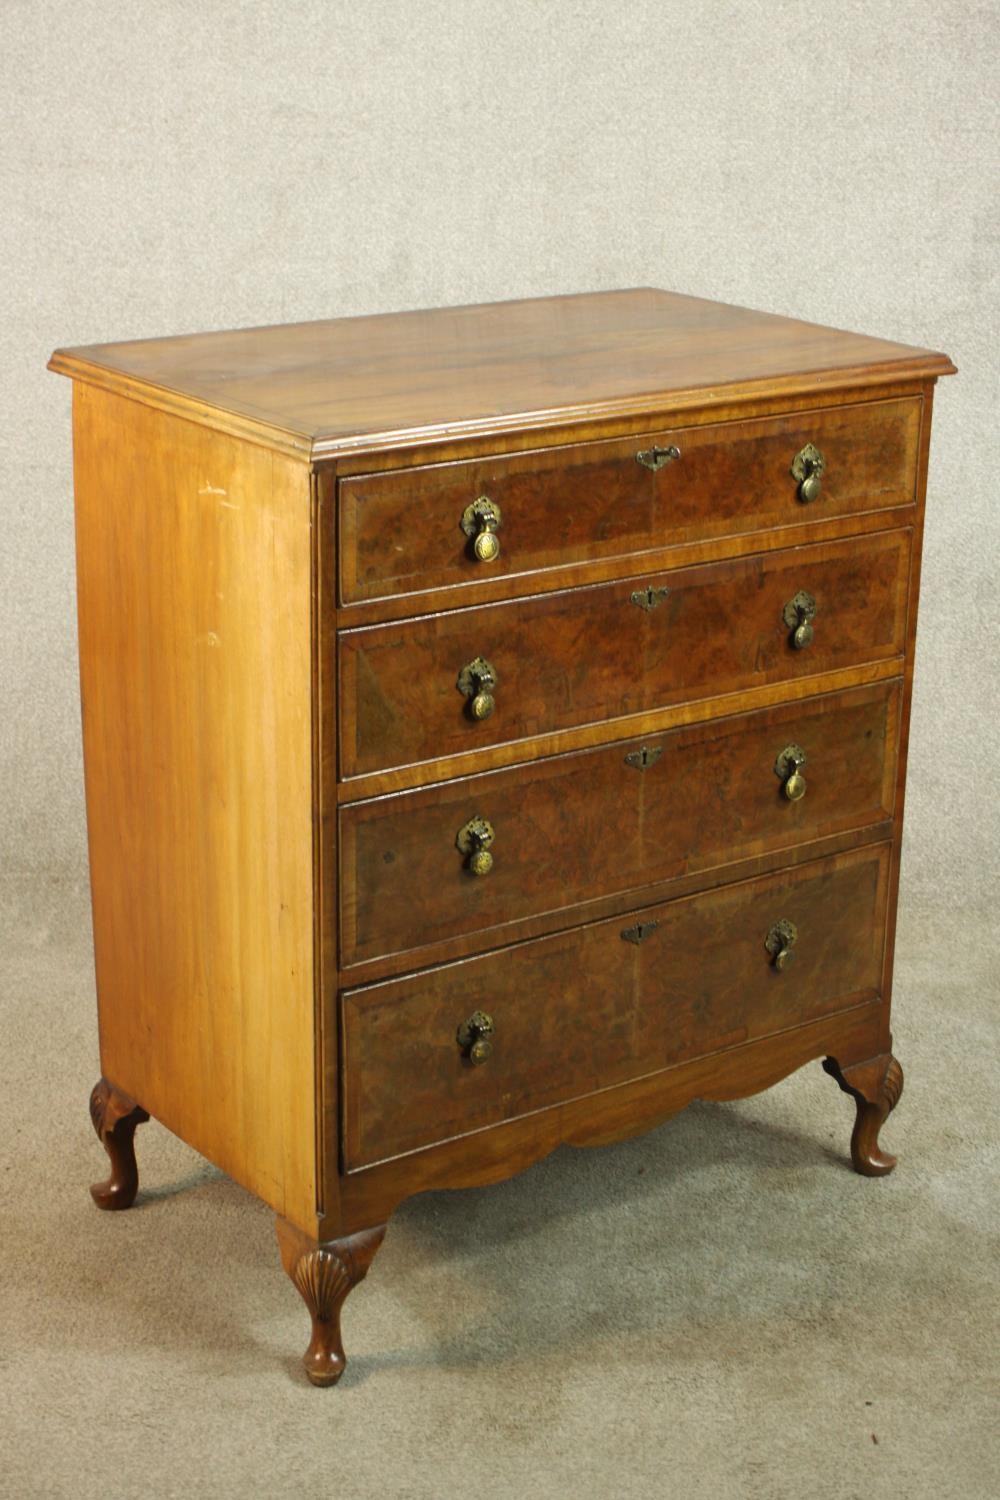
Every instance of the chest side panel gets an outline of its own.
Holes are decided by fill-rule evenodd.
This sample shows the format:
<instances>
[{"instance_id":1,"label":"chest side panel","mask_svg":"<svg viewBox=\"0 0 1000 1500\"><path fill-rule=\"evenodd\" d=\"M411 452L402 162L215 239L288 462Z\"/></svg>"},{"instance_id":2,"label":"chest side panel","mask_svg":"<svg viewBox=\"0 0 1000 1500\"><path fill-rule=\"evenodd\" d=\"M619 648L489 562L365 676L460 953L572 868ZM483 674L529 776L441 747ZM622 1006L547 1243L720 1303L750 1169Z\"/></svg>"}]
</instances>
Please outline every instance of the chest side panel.
<instances>
[{"instance_id":1,"label":"chest side panel","mask_svg":"<svg viewBox=\"0 0 1000 1500\"><path fill-rule=\"evenodd\" d=\"M164 1124L285 1215L307 1223L315 1211L310 490L307 466L111 394L78 384L74 407L79 623L87 802L103 1071Z\"/></svg>"}]
</instances>

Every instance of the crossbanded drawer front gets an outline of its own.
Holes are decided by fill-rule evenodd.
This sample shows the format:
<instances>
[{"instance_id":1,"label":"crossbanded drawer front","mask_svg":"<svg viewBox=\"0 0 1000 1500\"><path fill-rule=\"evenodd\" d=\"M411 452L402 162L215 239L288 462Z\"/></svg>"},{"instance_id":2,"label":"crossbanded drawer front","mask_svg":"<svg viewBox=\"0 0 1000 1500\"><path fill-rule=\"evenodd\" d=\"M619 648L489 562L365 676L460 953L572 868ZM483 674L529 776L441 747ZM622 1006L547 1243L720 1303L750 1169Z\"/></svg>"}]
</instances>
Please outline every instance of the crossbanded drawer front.
<instances>
[{"instance_id":1,"label":"crossbanded drawer front","mask_svg":"<svg viewBox=\"0 0 1000 1500\"><path fill-rule=\"evenodd\" d=\"M903 653L911 531L907 529L793 549L338 633L340 692L340 770L343 777L397 767L689 701L895 657Z\"/></svg>"},{"instance_id":2,"label":"crossbanded drawer front","mask_svg":"<svg viewBox=\"0 0 1000 1500\"><path fill-rule=\"evenodd\" d=\"M921 410L919 397L830 408L764 419L670 429L647 435L347 477L339 480L341 599L348 603L598 560L663 546L833 518L913 503ZM477 541L482 531L492 532L493 540Z\"/></svg>"},{"instance_id":3,"label":"crossbanded drawer front","mask_svg":"<svg viewBox=\"0 0 1000 1500\"><path fill-rule=\"evenodd\" d=\"M340 809L341 967L387 955L422 949L477 930L493 943L504 925L711 868L879 823L893 816L900 684L894 681L549 759L421 790L384 796Z\"/></svg>"},{"instance_id":4,"label":"crossbanded drawer front","mask_svg":"<svg viewBox=\"0 0 1000 1500\"><path fill-rule=\"evenodd\" d=\"M675 1064L791 1028L879 997L890 849L878 844L798 867L764 880L742 883L402 978L341 993L343 1168L350 1171L668 1068Z\"/></svg>"}]
</instances>

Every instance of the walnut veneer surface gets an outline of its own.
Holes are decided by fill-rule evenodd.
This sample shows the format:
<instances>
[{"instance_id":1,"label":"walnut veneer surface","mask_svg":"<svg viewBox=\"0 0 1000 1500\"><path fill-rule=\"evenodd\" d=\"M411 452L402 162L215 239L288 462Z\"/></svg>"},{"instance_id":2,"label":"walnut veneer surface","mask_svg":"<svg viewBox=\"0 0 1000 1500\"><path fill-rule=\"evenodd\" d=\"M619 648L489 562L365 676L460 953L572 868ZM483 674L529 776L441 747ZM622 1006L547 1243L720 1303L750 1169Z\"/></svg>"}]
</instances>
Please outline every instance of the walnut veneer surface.
<instances>
[{"instance_id":1,"label":"walnut veneer surface","mask_svg":"<svg viewBox=\"0 0 1000 1500\"><path fill-rule=\"evenodd\" d=\"M50 366L73 377L80 666L102 1070L90 1107L112 1174L92 1191L101 1208L127 1208L137 1192L134 1129L152 1114L276 1209L282 1261L310 1311L309 1380L333 1385L344 1368L339 1309L370 1266L395 1205L414 1191L497 1181L562 1144L601 1144L653 1126L692 1100L746 1096L817 1057L858 1106L851 1159L866 1176L892 1169L877 1136L903 1085L890 1038L891 977L932 389L954 367L942 354L646 288L60 350Z\"/></svg>"}]
</instances>

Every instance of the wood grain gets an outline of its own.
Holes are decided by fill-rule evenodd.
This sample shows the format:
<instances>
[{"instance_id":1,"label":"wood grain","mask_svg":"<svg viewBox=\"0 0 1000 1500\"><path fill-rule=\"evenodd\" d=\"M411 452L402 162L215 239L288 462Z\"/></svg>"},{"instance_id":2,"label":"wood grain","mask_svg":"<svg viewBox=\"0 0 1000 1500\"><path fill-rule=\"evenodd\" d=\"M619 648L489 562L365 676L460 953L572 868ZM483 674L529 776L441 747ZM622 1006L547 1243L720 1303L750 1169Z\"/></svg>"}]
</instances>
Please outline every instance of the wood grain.
<instances>
[{"instance_id":1,"label":"wood grain","mask_svg":"<svg viewBox=\"0 0 1000 1500\"><path fill-rule=\"evenodd\" d=\"M315 1224L314 1064L310 493L307 467L86 385L75 390L75 456L79 624L88 822L103 1073L168 1127L287 1217Z\"/></svg>"},{"instance_id":2,"label":"wood grain","mask_svg":"<svg viewBox=\"0 0 1000 1500\"><path fill-rule=\"evenodd\" d=\"M893 657L902 652L911 533L904 530L658 575L641 575L612 584L447 613L406 623L340 632L340 776L385 770L706 697ZM486 659L497 673L496 709L486 721L472 722L456 678L465 664L478 657ZM785 604L805 589L816 601L815 640L806 650L793 650L783 616ZM632 597L648 589L667 592L655 609L639 608Z\"/></svg>"},{"instance_id":3,"label":"wood grain","mask_svg":"<svg viewBox=\"0 0 1000 1500\"><path fill-rule=\"evenodd\" d=\"M490 930L487 940L477 928L440 939L434 946L361 960L339 970L338 983L347 986L365 985L403 973L424 962L438 964L461 960L482 951L486 942L502 947L560 931L579 922L593 922L625 914L640 904L645 905L711 890L732 881L749 880L866 845L884 842L891 839L895 821L887 817L873 824L718 865L621 891L607 891L580 905L524 917Z\"/></svg>"},{"instance_id":4,"label":"wood grain","mask_svg":"<svg viewBox=\"0 0 1000 1500\"><path fill-rule=\"evenodd\" d=\"M587 1094L871 1000L879 991L888 864L888 846L876 846L755 882L741 883L615 919L341 995L343 1163L349 1171ZM497 1028L492 1055L483 1066L471 1066L456 1043L456 1030L475 1010L488 1013ZM794 960L786 973L775 972L763 941L778 918L789 918L798 929ZM641 923L654 927L640 942L625 941L623 933Z\"/></svg>"},{"instance_id":5,"label":"wood grain","mask_svg":"<svg viewBox=\"0 0 1000 1500\"><path fill-rule=\"evenodd\" d=\"M421 439L418 432L410 444L376 447L316 458L316 473L341 478L394 471L485 456L513 455L573 444L647 437L660 425L657 414L639 410L630 414L590 415L576 419L568 430L555 413L551 421L520 432L514 427L472 435L446 434ZM831 410L843 406L907 399L935 386L936 375L907 375L905 370L889 380L841 386L817 392L792 386L777 395L739 388L723 400L715 399L711 388L703 391L699 400L666 418L693 427Z\"/></svg>"},{"instance_id":6,"label":"wood grain","mask_svg":"<svg viewBox=\"0 0 1000 1500\"><path fill-rule=\"evenodd\" d=\"M954 368L946 356L931 351L652 288L635 289L350 318L56 350L49 366L85 383L106 384L139 400L247 437L254 435L276 451L320 457L489 434L687 408L702 402L808 393L949 374Z\"/></svg>"},{"instance_id":7,"label":"wood grain","mask_svg":"<svg viewBox=\"0 0 1000 1500\"><path fill-rule=\"evenodd\" d=\"M478 575L460 584L392 595L351 604L331 604L329 629L340 630L430 615L460 606L467 607L626 578L641 572L653 574L739 557L744 557L851 536L860 536L914 525L915 510L912 502L882 510L854 512L849 517L823 518L817 515L794 524L663 546L653 536L649 547L596 560L576 560L568 550L557 568L534 568L511 577ZM335 486L329 501L335 507ZM319 477L320 488L330 489Z\"/></svg>"},{"instance_id":8,"label":"wood grain","mask_svg":"<svg viewBox=\"0 0 1000 1500\"><path fill-rule=\"evenodd\" d=\"M703 724L637 742L557 757L413 792L372 799L340 810L341 969L388 953L407 954L410 967L437 959L436 948L463 933L476 933L479 947L510 940L509 926L542 913L585 918L584 903L780 849L787 849L891 818L896 775L895 749L900 701L898 681ZM485 877L472 874L455 841L461 827L481 815L494 827L493 867ZM776 758L790 742L806 751L806 794L790 802L775 771ZM656 759L645 770L629 765L626 757L643 752ZM614 809L615 838L607 838L609 809Z\"/></svg>"},{"instance_id":9,"label":"wood grain","mask_svg":"<svg viewBox=\"0 0 1000 1500\"><path fill-rule=\"evenodd\" d=\"M420 1191L481 1186L503 1181L541 1159L562 1144L589 1148L627 1139L657 1126L696 1099L721 1101L743 1098L770 1087L811 1060L832 1054L845 1063L870 1057L879 1037L882 1005L876 1001L826 1015L817 1021L686 1063L526 1116L353 1173L343 1179L337 1233L347 1233L387 1219L401 1201Z\"/></svg>"},{"instance_id":10,"label":"wood grain","mask_svg":"<svg viewBox=\"0 0 1000 1500\"><path fill-rule=\"evenodd\" d=\"M325 806L329 808L331 800L346 805L365 798L425 786L448 779L527 762L610 742L618 743L659 734L679 726L690 725L788 702L798 702L824 692L833 693L898 677L905 666L901 655L881 660L709 696L525 739L460 751L406 767L368 773L333 783Z\"/></svg>"},{"instance_id":11,"label":"wood grain","mask_svg":"<svg viewBox=\"0 0 1000 1500\"><path fill-rule=\"evenodd\" d=\"M339 481L341 598L343 603L450 586L458 588L495 577L519 578L539 570L646 551L653 545L670 546L810 523L913 503L921 398L869 403L703 427L674 427L640 437L559 447L343 478ZM499 556L492 562L480 562L460 524L465 508L484 496L500 509ZM826 462L819 499L804 505L790 467L794 457L808 442L820 447ZM636 456L653 447L677 450L680 456L653 473Z\"/></svg>"}]
</instances>

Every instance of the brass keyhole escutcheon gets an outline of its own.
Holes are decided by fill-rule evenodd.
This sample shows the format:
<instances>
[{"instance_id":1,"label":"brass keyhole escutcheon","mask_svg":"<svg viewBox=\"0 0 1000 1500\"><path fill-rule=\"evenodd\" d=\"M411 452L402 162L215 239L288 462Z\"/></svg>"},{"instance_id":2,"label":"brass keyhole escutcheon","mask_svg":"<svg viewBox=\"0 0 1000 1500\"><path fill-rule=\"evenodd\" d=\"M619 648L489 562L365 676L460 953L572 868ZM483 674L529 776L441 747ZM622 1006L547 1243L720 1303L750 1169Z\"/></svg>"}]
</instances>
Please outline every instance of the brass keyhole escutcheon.
<instances>
[{"instance_id":1,"label":"brass keyhole escutcheon","mask_svg":"<svg viewBox=\"0 0 1000 1500\"><path fill-rule=\"evenodd\" d=\"M821 487L821 478L826 466L824 455L811 443L807 443L794 458L790 472L798 483L798 498L804 503L810 503L819 498Z\"/></svg>"},{"instance_id":2,"label":"brass keyhole escutcheon","mask_svg":"<svg viewBox=\"0 0 1000 1500\"><path fill-rule=\"evenodd\" d=\"M771 927L766 936L764 945L767 951L771 955L773 968L779 972L783 972L791 961L798 934L795 924L788 919L783 918L777 920Z\"/></svg>"},{"instance_id":3,"label":"brass keyhole escutcheon","mask_svg":"<svg viewBox=\"0 0 1000 1500\"><path fill-rule=\"evenodd\" d=\"M641 450L636 453L636 461L643 466L655 472L667 464L680 458L680 451L677 445L671 445L664 447L655 446L646 450Z\"/></svg>"},{"instance_id":4,"label":"brass keyhole escutcheon","mask_svg":"<svg viewBox=\"0 0 1000 1500\"><path fill-rule=\"evenodd\" d=\"M650 586L644 589L631 592L629 601L647 612L652 611L669 596L670 590L665 587L654 588Z\"/></svg>"},{"instance_id":5,"label":"brass keyhole escutcheon","mask_svg":"<svg viewBox=\"0 0 1000 1500\"><path fill-rule=\"evenodd\" d=\"M641 922L621 931L620 935L623 940L634 945L640 945L654 931L658 929L660 925L659 921L657 919Z\"/></svg>"},{"instance_id":6,"label":"brass keyhole escutcheon","mask_svg":"<svg viewBox=\"0 0 1000 1500\"><path fill-rule=\"evenodd\" d=\"M468 699L468 713L474 721L482 721L490 717L496 707L494 693L498 680L494 667L483 657L476 657L461 670L457 679L457 687Z\"/></svg>"},{"instance_id":7,"label":"brass keyhole escutcheon","mask_svg":"<svg viewBox=\"0 0 1000 1500\"><path fill-rule=\"evenodd\" d=\"M794 649L800 650L809 646L815 636L812 622L817 612L816 599L808 592L803 590L798 592L783 608L782 619L791 632L790 643Z\"/></svg>"},{"instance_id":8,"label":"brass keyhole escutcheon","mask_svg":"<svg viewBox=\"0 0 1000 1500\"><path fill-rule=\"evenodd\" d=\"M456 839L456 846L466 857L466 868L475 876L486 876L493 869L494 859L490 849L494 842L495 832L491 823L480 815L471 819L460 829Z\"/></svg>"},{"instance_id":9,"label":"brass keyhole escutcheon","mask_svg":"<svg viewBox=\"0 0 1000 1500\"><path fill-rule=\"evenodd\" d=\"M488 563L496 560L500 553L500 541L496 534L502 523L500 506L483 494L464 510L460 524L462 530L473 542L473 553L478 561Z\"/></svg>"},{"instance_id":10,"label":"brass keyhole escutcheon","mask_svg":"<svg viewBox=\"0 0 1000 1500\"><path fill-rule=\"evenodd\" d=\"M663 754L662 746L655 746L649 747L644 745L638 750L627 753L624 758L625 764L636 769L644 770L655 764Z\"/></svg>"},{"instance_id":11,"label":"brass keyhole escutcheon","mask_svg":"<svg viewBox=\"0 0 1000 1500\"><path fill-rule=\"evenodd\" d=\"M481 1065L487 1061L492 1052L495 1029L493 1020L489 1015L481 1010L477 1010L457 1028L456 1038L458 1045L466 1059L473 1065Z\"/></svg>"},{"instance_id":12,"label":"brass keyhole escutcheon","mask_svg":"<svg viewBox=\"0 0 1000 1500\"><path fill-rule=\"evenodd\" d=\"M806 779L800 772L807 762L806 752L796 744L789 744L779 753L774 766L775 774L782 780L784 797L793 802L800 800L805 794L807 787Z\"/></svg>"}]
</instances>

